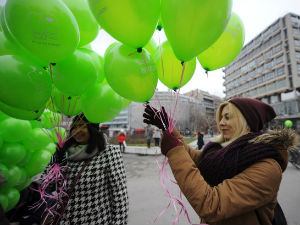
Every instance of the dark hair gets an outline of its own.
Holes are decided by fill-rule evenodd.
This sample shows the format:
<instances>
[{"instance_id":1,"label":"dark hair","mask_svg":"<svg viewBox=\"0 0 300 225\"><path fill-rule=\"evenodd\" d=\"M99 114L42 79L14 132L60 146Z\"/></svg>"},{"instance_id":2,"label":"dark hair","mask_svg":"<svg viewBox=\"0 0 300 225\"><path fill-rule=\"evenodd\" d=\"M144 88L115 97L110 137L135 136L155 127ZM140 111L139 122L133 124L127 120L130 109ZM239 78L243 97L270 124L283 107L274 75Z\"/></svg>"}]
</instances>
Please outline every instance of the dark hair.
<instances>
[{"instance_id":1,"label":"dark hair","mask_svg":"<svg viewBox=\"0 0 300 225\"><path fill-rule=\"evenodd\" d=\"M77 143L73 137L72 138L71 133L74 128L74 123L76 122L83 121L86 123L88 131L90 135L89 141L88 142L88 146L86 150L86 153L91 154L96 147L97 147L99 151L103 151L106 147L106 141L103 132L99 130L99 124L97 123L90 123L84 115L85 114L81 113L79 114L73 118L72 123L70 127L69 134L69 138L66 142L63 147L63 151L66 152L69 147Z\"/></svg>"}]
</instances>

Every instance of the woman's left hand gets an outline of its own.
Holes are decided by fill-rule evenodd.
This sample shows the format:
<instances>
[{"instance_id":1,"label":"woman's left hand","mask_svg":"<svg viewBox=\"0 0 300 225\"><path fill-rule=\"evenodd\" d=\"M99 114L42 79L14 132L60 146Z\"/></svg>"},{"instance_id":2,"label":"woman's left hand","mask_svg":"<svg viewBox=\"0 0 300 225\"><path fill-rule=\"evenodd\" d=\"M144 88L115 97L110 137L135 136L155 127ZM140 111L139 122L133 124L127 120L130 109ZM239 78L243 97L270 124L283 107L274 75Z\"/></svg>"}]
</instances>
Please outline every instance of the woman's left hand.
<instances>
[{"instance_id":1,"label":"woman's left hand","mask_svg":"<svg viewBox=\"0 0 300 225\"><path fill-rule=\"evenodd\" d=\"M170 150L178 146L180 146L184 144L175 136L167 130L163 132L163 136L161 142L161 150L162 154L166 155L168 152Z\"/></svg>"}]
</instances>

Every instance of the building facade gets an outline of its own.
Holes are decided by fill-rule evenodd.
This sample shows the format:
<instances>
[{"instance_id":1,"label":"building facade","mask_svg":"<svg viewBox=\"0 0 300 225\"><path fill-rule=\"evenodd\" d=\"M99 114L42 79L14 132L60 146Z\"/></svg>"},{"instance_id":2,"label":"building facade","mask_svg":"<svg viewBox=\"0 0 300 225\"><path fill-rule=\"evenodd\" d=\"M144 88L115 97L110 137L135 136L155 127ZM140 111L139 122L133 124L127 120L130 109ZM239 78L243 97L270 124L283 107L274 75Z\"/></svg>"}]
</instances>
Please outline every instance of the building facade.
<instances>
[{"instance_id":1,"label":"building facade","mask_svg":"<svg viewBox=\"0 0 300 225\"><path fill-rule=\"evenodd\" d=\"M237 97L249 97L259 99L273 106L278 116L277 119L278 124L283 124L283 120L290 119L294 121L294 128L300 131L300 16L295 14L289 13L283 17L279 18L245 46L237 58L223 70L225 73L225 80L224 84L225 88L226 99Z\"/></svg>"},{"instance_id":2,"label":"building facade","mask_svg":"<svg viewBox=\"0 0 300 225\"><path fill-rule=\"evenodd\" d=\"M203 115L205 115L206 120L207 124L206 125L205 131L206 133L208 129L213 129L214 133L218 132L218 131L215 119L216 119L216 112L219 106L224 100L221 98L217 96L209 94L210 93L197 89L189 92L185 93L185 95L198 99L203 103L204 109Z\"/></svg>"},{"instance_id":3,"label":"building facade","mask_svg":"<svg viewBox=\"0 0 300 225\"><path fill-rule=\"evenodd\" d=\"M196 130L201 129L201 124L205 114L205 109L203 101L201 99L181 94L176 95L174 91L163 92L157 91L153 97L150 101L150 105L160 110L160 106L164 106L169 115L174 119L174 123L179 130L183 132L187 130L191 132ZM116 132L122 129L132 132L136 130L144 129L146 125L143 121L144 105L143 103L132 102L127 108L122 110L120 114L112 120L108 122L102 123L101 125L109 126L109 129Z\"/></svg>"}]
</instances>

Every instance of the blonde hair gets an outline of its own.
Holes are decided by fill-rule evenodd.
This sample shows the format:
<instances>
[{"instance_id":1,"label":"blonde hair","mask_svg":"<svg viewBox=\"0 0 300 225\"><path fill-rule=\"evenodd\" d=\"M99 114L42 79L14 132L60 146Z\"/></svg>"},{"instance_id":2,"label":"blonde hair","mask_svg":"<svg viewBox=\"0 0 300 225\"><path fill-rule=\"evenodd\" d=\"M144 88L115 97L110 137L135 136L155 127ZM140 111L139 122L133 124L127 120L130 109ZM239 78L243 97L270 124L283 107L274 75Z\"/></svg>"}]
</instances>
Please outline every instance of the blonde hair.
<instances>
[{"instance_id":1,"label":"blonde hair","mask_svg":"<svg viewBox=\"0 0 300 225\"><path fill-rule=\"evenodd\" d=\"M213 140L213 141L221 144L227 145L235 140L240 137L250 132L250 129L248 125L246 120L243 115L237 107L233 104L229 102L223 102L219 107L216 114L216 120L219 131L222 134ZM222 112L225 106L228 106L229 111L232 117L236 119L236 128L235 132L233 136L230 140L226 140L221 132L220 125L219 125L222 118Z\"/></svg>"}]
</instances>

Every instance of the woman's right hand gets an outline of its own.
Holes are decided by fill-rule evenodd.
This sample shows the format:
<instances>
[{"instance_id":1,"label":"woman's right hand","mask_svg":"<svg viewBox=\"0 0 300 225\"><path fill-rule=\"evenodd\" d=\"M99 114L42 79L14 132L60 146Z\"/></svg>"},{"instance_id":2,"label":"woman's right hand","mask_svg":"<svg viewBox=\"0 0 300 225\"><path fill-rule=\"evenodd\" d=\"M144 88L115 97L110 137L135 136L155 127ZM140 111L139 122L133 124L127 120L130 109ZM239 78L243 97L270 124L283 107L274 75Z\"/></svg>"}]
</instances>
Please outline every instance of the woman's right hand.
<instances>
[{"instance_id":1,"label":"woman's right hand","mask_svg":"<svg viewBox=\"0 0 300 225\"><path fill-rule=\"evenodd\" d=\"M153 107L150 107L150 105L147 105L145 108L143 116L144 118L143 122L147 124L150 124L155 126L159 128L159 129L166 130L169 128L169 119L164 107L162 107L162 111L159 111Z\"/></svg>"}]
</instances>

